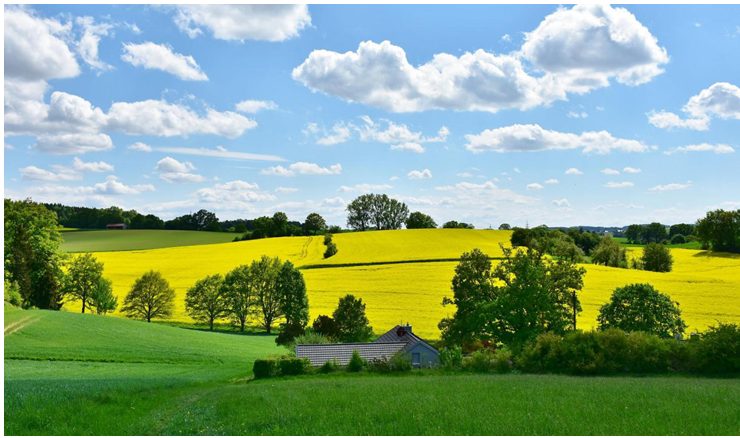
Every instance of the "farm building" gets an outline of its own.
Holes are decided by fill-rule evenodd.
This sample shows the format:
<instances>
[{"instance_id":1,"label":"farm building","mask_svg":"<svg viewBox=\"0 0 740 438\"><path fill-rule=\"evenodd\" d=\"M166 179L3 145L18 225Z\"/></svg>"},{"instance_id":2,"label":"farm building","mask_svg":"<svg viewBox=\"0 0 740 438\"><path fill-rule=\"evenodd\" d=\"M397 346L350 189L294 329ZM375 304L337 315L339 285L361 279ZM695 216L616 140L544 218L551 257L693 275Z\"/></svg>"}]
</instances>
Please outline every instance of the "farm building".
<instances>
[{"instance_id":1,"label":"farm building","mask_svg":"<svg viewBox=\"0 0 740 438\"><path fill-rule=\"evenodd\" d=\"M307 344L300 344L296 346L296 357L309 359L312 366L320 366L332 360L343 366L347 364L355 350L365 361L388 359L398 353L408 354L414 367L433 367L439 365L439 352L425 341L414 334L411 325L398 325L371 343Z\"/></svg>"},{"instance_id":2,"label":"farm building","mask_svg":"<svg viewBox=\"0 0 740 438\"><path fill-rule=\"evenodd\" d=\"M106 229L111 230L122 230L126 229L126 224L124 223L111 223L113 224L108 224L106 225Z\"/></svg>"}]
</instances>

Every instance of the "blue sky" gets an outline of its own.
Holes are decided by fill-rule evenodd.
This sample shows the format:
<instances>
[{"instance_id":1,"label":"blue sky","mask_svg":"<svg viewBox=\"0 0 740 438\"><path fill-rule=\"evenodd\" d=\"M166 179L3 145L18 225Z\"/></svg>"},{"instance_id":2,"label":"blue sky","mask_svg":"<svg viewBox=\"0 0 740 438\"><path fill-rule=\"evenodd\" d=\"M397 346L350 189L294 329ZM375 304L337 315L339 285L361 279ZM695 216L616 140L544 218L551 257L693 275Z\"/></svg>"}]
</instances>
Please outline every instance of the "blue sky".
<instances>
[{"instance_id":1,"label":"blue sky","mask_svg":"<svg viewBox=\"0 0 740 438\"><path fill-rule=\"evenodd\" d=\"M388 6L239 6L217 7L79 6L5 6L5 196L88 206L116 205L169 218L204 207L223 218L254 217L281 210L297 221L316 210L334 224L345 225L345 203L365 192L384 192L441 221L455 219L486 227L506 222L516 225L620 225L658 220L668 224L695 220L712 208L739 208L740 68L740 17L738 6Z\"/></svg>"}]
</instances>

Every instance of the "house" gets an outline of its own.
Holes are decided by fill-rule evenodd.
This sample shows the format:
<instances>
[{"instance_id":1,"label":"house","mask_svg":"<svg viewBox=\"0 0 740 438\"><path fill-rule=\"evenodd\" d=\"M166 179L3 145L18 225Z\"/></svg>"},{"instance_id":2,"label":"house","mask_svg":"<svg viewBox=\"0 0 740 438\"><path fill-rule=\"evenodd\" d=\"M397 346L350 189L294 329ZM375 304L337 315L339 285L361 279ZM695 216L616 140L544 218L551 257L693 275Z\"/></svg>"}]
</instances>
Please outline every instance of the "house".
<instances>
[{"instance_id":1,"label":"house","mask_svg":"<svg viewBox=\"0 0 740 438\"><path fill-rule=\"evenodd\" d=\"M126 224L124 223L114 223L112 224L108 224L106 225L106 229L111 230L122 230L126 229Z\"/></svg>"},{"instance_id":2,"label":"house","mask_svg":"<svg viewBox=\"0 0 740 438\"><path fill-rule=\"evenodd\" d=\"M361 358L367 361L375 359L389 359L397 353L404 353L408 354L414 367L433 367L439 365L439 352L425 341L414 334L409 324L396 326L371 343L307 344L296 345L296 357L308 359L312 366L318 367L332 360L343 366L347 365L354 351L357 351Z\"/></svg>"}]
</instances>

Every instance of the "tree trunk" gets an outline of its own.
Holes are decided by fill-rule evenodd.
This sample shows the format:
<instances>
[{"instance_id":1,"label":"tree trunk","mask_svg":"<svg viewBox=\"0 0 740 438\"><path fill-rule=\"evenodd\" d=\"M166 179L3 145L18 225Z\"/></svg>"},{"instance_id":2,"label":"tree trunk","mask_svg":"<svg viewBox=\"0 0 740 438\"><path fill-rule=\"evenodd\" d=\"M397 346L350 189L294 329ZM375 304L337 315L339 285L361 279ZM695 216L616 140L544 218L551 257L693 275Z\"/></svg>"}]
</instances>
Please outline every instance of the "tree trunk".
<instances>
[{"instance_id":1,"label":"tree trunk","mask_svg":"<svg viewBox=\"0 0 740 438\"><path fill-rule=\"evenodd\" d=\"M241 319L243 320L240 320L240 331L243 332L244 332L245 328L245 320Z\"/></svg>"},{"instance_id":2,"label":"tree trunk","mask_svg":"<svg viewBox=\"0 0 740 438\"><path fill-rule=\"evenodd\" d=\"M214 322L213 318L210 318L209 323L211 332L212 331L213 331L214 326Z\"/></svg>"},{"instance_id":3,"label":"tree trunk","mask_svg":"<svg viewBox=\"0 0 740 438\"><path fill-rule=\"evenodd\" d=\"M85 314L86 304L86 295L83 295L82 300L82 311L81 313Z\"/></svg>"}]
</instances>

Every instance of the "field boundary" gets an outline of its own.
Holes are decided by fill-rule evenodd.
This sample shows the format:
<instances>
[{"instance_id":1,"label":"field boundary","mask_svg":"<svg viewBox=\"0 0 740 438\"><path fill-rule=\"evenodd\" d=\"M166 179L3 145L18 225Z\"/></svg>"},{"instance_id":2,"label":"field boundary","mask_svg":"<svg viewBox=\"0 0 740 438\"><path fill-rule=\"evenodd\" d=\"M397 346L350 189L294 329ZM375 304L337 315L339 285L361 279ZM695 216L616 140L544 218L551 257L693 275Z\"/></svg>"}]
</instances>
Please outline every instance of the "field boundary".
<instances>
[{"instance_id":1,"label":"field boundary","mask_svg":"<svg viewBox=\"0 0 740 438\"><path fill-rule=\"evenodd\" d=\"M6 327L4 327L4 336L10 335L24 328L35 321L41 317L37 315L30 315L20 320L10 324Z\"/></svg>"},{"instance_id":2,"label":"field boundary","mask_svg":"<svg viewBox=\"0 0 740 438\"><path fill-rule=\"evenodd\" d=\"M404 264L427 263L452 262L459 262L461 258L444 258L430 259L408 260L383 261L375 262L366 262L323 264L309 264L298 267L298 269L317 269L332 268L355 267L367 266L386 265ZM488 257L489 260L503 260L505 257Z\"/></svg>"}]
</instances>

